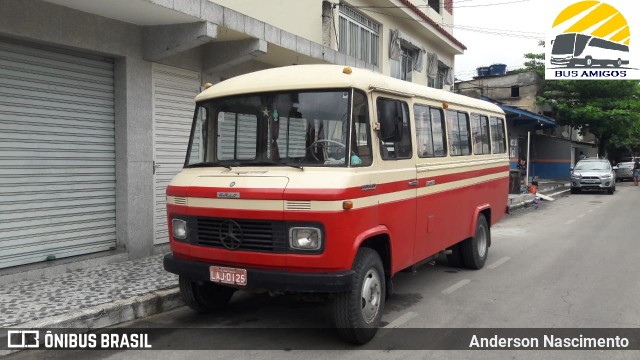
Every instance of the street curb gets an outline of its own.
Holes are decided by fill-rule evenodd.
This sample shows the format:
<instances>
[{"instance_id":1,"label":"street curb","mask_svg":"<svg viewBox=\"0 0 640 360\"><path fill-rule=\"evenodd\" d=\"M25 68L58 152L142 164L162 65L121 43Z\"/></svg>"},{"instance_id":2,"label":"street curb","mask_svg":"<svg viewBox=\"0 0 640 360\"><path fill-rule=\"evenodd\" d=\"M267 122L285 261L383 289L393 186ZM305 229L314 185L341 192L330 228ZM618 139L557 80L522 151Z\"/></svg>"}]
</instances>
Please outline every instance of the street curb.
<instances>
[{"instance_id":1,"label":"street curb","mask_svg":"<svg viewBox=\"0 0 640 360\"><path fill-rule=\"evenodd\" d=\"M184 305L178 286L160 290L134 297L111 302L84 309L74 310L68 313L8 326L7 329L30 329L67 328L81 329L85 331L92 329L103 328L133 320L161 313ZM0 351L0 356L4 356L21 350ZM6 334L0 334L0 341L6 342Z\"/></svg>"},{"instance_id":2,"label":"street curb","mask_svg":"<svg viewBox=\"0 0 640 360\"><path fill-rule=\"evenodd\" d=\"M557 190L559 190L552 195L556 195L570 191L570 183L565 183L567 184L564 184L547 188L544 189L544 192L541 191L540 193L546 195L551 192ZM533 199L529 200L515 204L509 206L509 212L510 214L513 210L517 210L525 207L533 203Z\"/></svg>"},{"instance_id":3,"label":"street curb","mask_svg":"<svg viewBox=\"0 0 640 360\"><path fill-rule=\"evenodd\" d=\"M10 326L10 328L36 329L43 328L72 328L93 329L106 327L156 314L176 308L185 304L180 295L178 286L160 290L142 295L99 305L89 308L72 311L68 313L32 321Z\"/></svg>"}]
</instances>

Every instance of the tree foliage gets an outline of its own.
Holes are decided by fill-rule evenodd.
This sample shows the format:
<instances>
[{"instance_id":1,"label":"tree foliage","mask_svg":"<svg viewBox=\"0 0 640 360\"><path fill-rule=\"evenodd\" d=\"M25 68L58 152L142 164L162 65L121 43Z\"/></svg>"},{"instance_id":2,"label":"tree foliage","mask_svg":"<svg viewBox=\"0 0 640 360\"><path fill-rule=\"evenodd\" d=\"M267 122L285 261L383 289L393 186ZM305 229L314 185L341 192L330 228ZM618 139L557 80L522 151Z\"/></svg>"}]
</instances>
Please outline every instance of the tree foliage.
<instances>
[{"instance_id":1,"label":"tree foliage","mask_svg":"<svg viewBox=\"0 0 640 360\"><path fill-rule=\"evenodd\" d=\"M526 72L533 71L537 72L544 79L545 63L545 53L543 52L541 53L528 53L524 54L524 58L526 59L524 63L524 68ZM539 41L538 44L539 46L544 47L544 41Z\"/></svg>"},{"instance_id":2,"label":"tree foliage","mask_svg":"<svg viewBox=\"0 0 640 360\"><path fill-rule=\"evenodd\" d=\"M599 153L604 155L611 151L615 153L629 153L640 154L640 82L631 80L545 80L538 100L538 104L549 104L556 110L557 120L560 125L569 125L579 130L583 133L590 132L598 138ZM544 80L545 61L545 53L528 53L524 55L526 71L536 71ZM544 48L544 41L540 41L539 45Z\"/></svg>"},{"instance_id":3,"label":"tree foliage","mask_svg":"<svg viewBox=\"0 0 640 360\"><path fill-rule=\"evenodd\" d=\"M583 132L587 130L598 138L599 153L605 155L612 149L625 149L631 152L640 151L640 87L638 81L626 80L549 80L544 83L543 94L538 100L552 105L556 108L558 124L569 125Z\"/></svg>"}]
</instances>

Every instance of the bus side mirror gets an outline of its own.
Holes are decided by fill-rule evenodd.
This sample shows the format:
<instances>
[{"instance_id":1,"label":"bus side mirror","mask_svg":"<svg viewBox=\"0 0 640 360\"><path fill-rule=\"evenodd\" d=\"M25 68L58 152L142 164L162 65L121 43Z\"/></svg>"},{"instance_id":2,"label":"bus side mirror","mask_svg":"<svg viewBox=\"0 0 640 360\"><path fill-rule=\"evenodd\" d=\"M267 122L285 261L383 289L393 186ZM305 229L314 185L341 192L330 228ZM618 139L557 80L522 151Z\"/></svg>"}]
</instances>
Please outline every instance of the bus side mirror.
<instances>
[{"instance_id":1,"label":"bus side mirror","mask_svg":"<svg viewBox=\"0 0 640 360\"><path fill-rule=\"evenodd\" d=\"M379 137L384 142L398 142L402 140L402 110L401 105L398 101L388 100L378 101L378 119L380 126Z\"/></svg>"}]
</instances>

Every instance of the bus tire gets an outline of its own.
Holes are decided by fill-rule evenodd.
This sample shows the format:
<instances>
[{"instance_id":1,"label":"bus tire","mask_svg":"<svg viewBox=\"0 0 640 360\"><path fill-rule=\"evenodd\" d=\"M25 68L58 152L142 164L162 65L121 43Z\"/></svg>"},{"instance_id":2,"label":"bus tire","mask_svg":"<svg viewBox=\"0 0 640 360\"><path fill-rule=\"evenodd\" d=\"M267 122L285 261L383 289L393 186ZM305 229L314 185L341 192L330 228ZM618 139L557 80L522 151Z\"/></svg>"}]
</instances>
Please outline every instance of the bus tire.
<instances>
[{"instance_id":1,"label":"bus tire","mask_svg":"<svg viewBox=\"0 0 640 360\"><path fill-rule=\"evenodd\" d=\"M382 262L377 252L370 248L360 248L358 252L352 268L355 273L354 280L350 291L338 294L334 300L334 320L339 336L347 342L360 345L369 342L375 335L380 324L385 302L385 275Z\"/></svg>"},{"instance_id":2,"label":"bus tire","mask_svg":"<svg viewBox=\"0 0 640 360\"><path fill-rule=\"evenodd\" d=\"M620 59L619 58L615 64L616 67L621 67L622 65L622 60Z\"/></svg>"},{"instance_id":3,"label":"bus tire","mask_svg":"<svg viewBox=\"0 0 640 360\"><path fill-rule=\"evenodd\" d=\"M462 248L460 243L454 245L449 249L451 250L451 254L447 254L447 259L449 266L454 267L460 267L464 266L464 264L462 252Z\"/></svg>"},{"instance_id":4,"label":"bus tire","mask_svg":"<svg viewBox=\"0 0 640 360\"><path fill-rule=\"evenodd\" d=\"M486 261L488 253L488 249L490 242L490 229L484 215L479 213L476 225L474 236L463 241L461 245L464 264L468 269L481 269L484 265Z\"/></svg>"},{"instance_id":5,"label":"bus tire","mask_svg":"<svg viewBox=\"0 0 640 360\"><path fill-rule=\"evenodd\" d=\"M183 276L179 276L179 286L180 292L187 306L199 313L211 313L223 309L229 302L236 289L219 285L214 283L192 281L192 280Z\"/></svg>"},{"instance_id":6,"label":"bus tire","mask_svg":"<svg viewBox=\"0 0 640 360\"><path fill-rule=\"evenodd\" d=\"M586 66L588 67L592 67L593 65L593 59L590 57L586 57L585 62Z\"/></svg>"}]
</instances>

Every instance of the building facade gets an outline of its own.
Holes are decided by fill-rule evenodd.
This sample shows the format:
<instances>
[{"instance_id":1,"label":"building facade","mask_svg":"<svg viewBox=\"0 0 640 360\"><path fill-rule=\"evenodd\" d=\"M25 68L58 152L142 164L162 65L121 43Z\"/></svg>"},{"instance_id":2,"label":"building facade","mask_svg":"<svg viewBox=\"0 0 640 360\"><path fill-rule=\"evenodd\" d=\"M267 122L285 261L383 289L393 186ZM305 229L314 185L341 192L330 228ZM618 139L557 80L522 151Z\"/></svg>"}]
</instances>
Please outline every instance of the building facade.
<instances>
[{"instance_id":1,"label":"building facade","mask_svg":"<svg viewBox=\"0 0 640 360\"><path fill-rule=\"evenodd\" d=\"M444 24L453 24L452 1L331 1L121 0L99 1L65 0L0 0L0 124L0 169L0 281L32 276L150 255L167 249L165 187L183 165L193 113L193 99L207 81L214 83L240 74L268 68L296 64L332 63L365 68L435 87L447 87L456 54L462 54L464 47Z\"/></svg>"}]
</instances>

